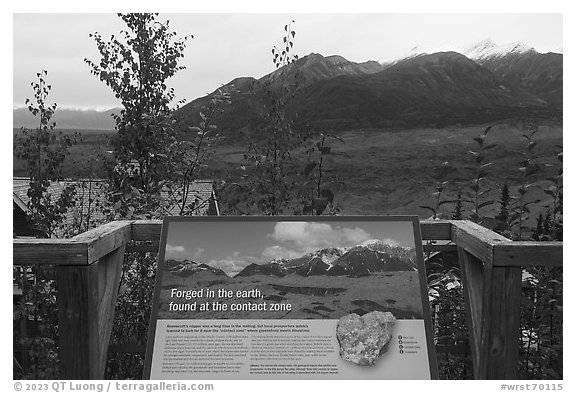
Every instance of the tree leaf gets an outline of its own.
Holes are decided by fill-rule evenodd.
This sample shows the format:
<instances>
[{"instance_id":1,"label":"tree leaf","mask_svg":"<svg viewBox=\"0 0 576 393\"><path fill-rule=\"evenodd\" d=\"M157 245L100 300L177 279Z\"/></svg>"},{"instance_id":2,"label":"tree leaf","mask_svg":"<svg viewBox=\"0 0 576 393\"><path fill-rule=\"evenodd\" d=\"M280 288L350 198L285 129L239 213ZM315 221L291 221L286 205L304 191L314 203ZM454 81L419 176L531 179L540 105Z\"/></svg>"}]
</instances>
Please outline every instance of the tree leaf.
<instances>
[{"instance_id":1,"label":"tree leaf","mask_svg":"<svg viewBox=\"0 0 576 393\"><path fill-rule=\"evenodd\" d=\"M431 211L434 215L436 214L436 210L433 208L429 206L422 205L418 206L423 209Z\"/></svg>"},{"instance_id":2,"label":"tree leaf","mask_svg":"<svg viewBox=\"0 0 576 393\"><path fill-rule=\"evenodd\" d=\"M325 199L329 201L329 202L333 202L334 198L334 193L329 189L322 189L320 193L320 194L324 200Z\"/></svg>"},{"instance_id":3,"label":"tree leaf","mask_svg":"<svg viewBox=\"0 0 576 393\"><path fill-rule=\"evenodd\" d=\"M483 208L483 207L491 205L495 203L495 201L491 200L490 201L486 201L479 204L478 207L479 208Z\"/></svg>"},{"instance_id":4,"label":"tree leaf","mask_svg":"<svg viewBox=\"0 0 576 393\"><path fill-rule=\"evenodd\" d=\"M319 215L321 215L326 208L329 202L327 199L322 198L318 198L313 200L313 206L315 211L316 209L316 214Z\"/></svg>"},{"instance_id":5,"label":"tree leaf","mask_svg":"<svg viewBox=\"0 0 576 393\"><path fill-rule=\"evenodd\" d=\"M304 176L307 177L314 169L317 165L317 162L314 162L307 164L304 169Z\"/></svg>"},{"instance_id":6,"label":"tree leaf","mask_svg":"<svg viewBox=\"0 0 576 393\"><path fill-rule=\"evenodd\" d=\"M484 138L482 137L476 137L472 139L477 142L480 146L482 146L484 142Z\"/></svg>"}]
</instances>

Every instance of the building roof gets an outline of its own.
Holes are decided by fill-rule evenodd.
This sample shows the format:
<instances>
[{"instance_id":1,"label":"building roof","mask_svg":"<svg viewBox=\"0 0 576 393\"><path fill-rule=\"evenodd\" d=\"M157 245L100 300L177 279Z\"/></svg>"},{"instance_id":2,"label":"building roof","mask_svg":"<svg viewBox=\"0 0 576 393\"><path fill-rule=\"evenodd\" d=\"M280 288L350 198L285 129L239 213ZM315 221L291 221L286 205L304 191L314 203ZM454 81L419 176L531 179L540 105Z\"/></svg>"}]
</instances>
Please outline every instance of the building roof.
<instances>
[{"instance_id":1,"label":"building roof","mask_svg":"<svg viewBox=\"0 0 576 393\"><path fill-rule=\"evenodd\" d=\"M89 216L93 222L104 222L105 216L100 207L104 205L106 201L105 184L104 180L100 179L86 179L74 180L66 179L64 180L51 182L48 191L54 198L58 198L67 186L75 186L76 195L75 198L75 206L69 210L65 216L64 223L71 224L76 220ZM28 194L30 179L26 177L13 177L13 201L19 208L25 212L29 212L28 205L30 199Z\"/></svg>"},{"instance_id":2,"label":"building roof","mask_svg":"<svg viewBox=\"0 0 576 393\"><path fill-rule=\"evenodd\" d=\"M107 200L106 188L107 182L103 179L81 179L77 180L66 179L52 182L47 190L55 197L60 196L66 187L74 185L76 191L75 206L68 211L65 217L64 224L70 224L89 215L93 223L106 222L106 217L101 208L106 206ZM198 180L190 184L185 204L184 215L207 215L211 207L219 214L219 209L215 199L212 181L206 180ZM29 212L28 205L30 200L28 193L30 179L26 177L13 177L13 201L23 212ZM182 192L171 192L166 188L161 191L161 198L168 202L169 209L165 211L163 215L172 216L180 215L183 197Z\"/></svg>"},{"instance_id":3,"label":"building roof","mask_svg":"<svg viewBox=\"0 0 576 393\"><path fill-rule=\"evenodd\" d=\"M184 205L184 215L207 215L210 207L211 202L216 203L214 196L213 182L208 180L198 180L191 183L190 184L186 197L186 201ZM161 192L162 199L170 202L170 209L164 214L171 216L179 216L181 209L183 197L183 193L179 190L172 192L165 187ZM215 205L217 215L219 215L218 204Z\"/></svg>"}]
</instances>

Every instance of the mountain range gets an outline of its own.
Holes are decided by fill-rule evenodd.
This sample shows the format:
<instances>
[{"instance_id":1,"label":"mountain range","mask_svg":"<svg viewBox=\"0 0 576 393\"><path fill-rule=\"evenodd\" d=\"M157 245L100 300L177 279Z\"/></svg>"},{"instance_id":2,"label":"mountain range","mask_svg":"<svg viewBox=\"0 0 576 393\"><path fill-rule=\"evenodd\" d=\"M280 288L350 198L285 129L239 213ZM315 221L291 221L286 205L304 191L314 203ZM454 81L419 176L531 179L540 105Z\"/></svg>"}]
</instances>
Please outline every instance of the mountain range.
<instances>
[{"instance_id":1,"label":"mountain range","mask_svg":"<svg viewBox=\"0 0 576 393\"><path fill-rule=\"evenodd\" d=\"M120 108L115 108L104 111L68 109L57 108L51 120L56 123L58 129L93 130L113 130L115 127L115 121L112 115L120 113ZM38 118L32 115L27 108L15 108L13 111L13 127L18 128L23 127L32 129L38 127Z\"/></svg>"},{"instance_id":2,"label":"mountain range","mask_svg":"<svg viewBox=\"0 0 576 393\"><path fill-rule=\"evenodd\" d=\"M368 276L376 272L401 271L415 271L417 267L416 262L416 254L414 249L387 243L379 240L372 240L353 247L345 248L324 248L295 258L277 259L261 264L252 263L248 265L234 277L244 277L260 275L283 277L293 273L304 277L320 275L333 276L348 276L355 277ZM166 267L169 272L181 277L188 277L194 275L213 275L223 277L227 274L220 269L201 263L188 260L181 261L170 259L166 261Z\"/></svg>"},{"instance_id":3,"label":"mountain range","mask_svg":"<svg viewBox=\"0 0 576 393\"><path fill-rule=\"evenodd\" d=\"M208 265L204 263L200 263L188 260L181 260L169 259L165 262L167 271L177 276L182 277L187 277L200 274L206 273L211 275L222 276L227 276L225 272L220 269L215 268Z\"/></svg>"},{"instance_id":4,"label":"mountain range","mask_svg":"<svg viewBox=\"0 0 576 393\"><path fill-rule=\"evenodd\" d=\"M259 79L248 77L237 77L219 89L231 95L231 103L222 107L223 111L214 120L221 134L230 138L240 138L263 123L267 115L266 105L270 103L270 97L281 97L286 103L286 114L298 127L348 129L369 127L388 128L406 128L420 126L442 126L456 124L474 124L519 117L562 117L563 95L563 55L559 53L540 53L531 47L521 43L498 45L491 40L485 40L465 50L427 53L415 47L405 58L390 62L371 61L356 63L337 55L329 56L312 53ZM119 113L119 108L104 112L57 109L53 119L59 128L86 129L114 129L114 121L110 114ZM194 100L175 111L175 117L182 126L198 125L201 120L199 113L209 102L216 92ZM24 107L13 110L13 127L37 127L36 120Z\"/></svg>"},{"instance_id":5,"label":"mountain range","mask_svg":"<svg viewBox=\"0 0 576 393\"><path fill-rule=\"evenodd\" d=\"M251 129L261 124L267 113L265 108L270 96L281 96L286 85L296 86L286 97L286 113L295 124L301 127L352 129L362 127L403 128L419 126L441 126L453 124L473 124L517 117L562 117L563 54L541 53L523 44L497 45L488 39L463 52L412 53L403 59L387 63L370 62L354 63L340 56L324 56L313 53L259 79L249 78L237 78L220 88L231 95L231 101L215 121L223 135L234 136L249 133ZM184 125L197 124L200 120L199 113L215 93L190 102L177 111L174 116Z\"/></svg>"},{"instance_id":6,"label":"mountain range","mask_svg":"<svg viewBox=\"0 0 576 393\"><path fill-rule=\"evenodd\" d=\"M477 45L466 52L467 56L492 72L513 84L544 100L553 107L562 109L563 87L563 55L558 53L539 53L534 49L522 43L515 43L507 45L498 45L493 41L489 39Z\"/></svg>"}]
</instances>

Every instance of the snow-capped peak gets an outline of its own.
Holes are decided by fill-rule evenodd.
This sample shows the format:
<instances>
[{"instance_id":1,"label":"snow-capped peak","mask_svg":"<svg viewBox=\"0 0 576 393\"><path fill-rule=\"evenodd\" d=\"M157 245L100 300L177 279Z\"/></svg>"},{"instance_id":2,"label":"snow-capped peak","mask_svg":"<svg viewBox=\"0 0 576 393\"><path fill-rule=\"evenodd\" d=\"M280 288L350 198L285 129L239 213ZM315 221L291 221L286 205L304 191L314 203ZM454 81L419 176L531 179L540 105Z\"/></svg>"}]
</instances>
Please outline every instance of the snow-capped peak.
<instances>
[{"instance_id":1,"label":"snow-capped peak","mask_svg":"<svg viewBox=\"0 0 576 393\"><path fill-rule=\"evenodd\" d=\"M378 62L383 65L393 65L401 61L406 60L423 55L431 54L439 52L457 52L467 57L472 60L483 60L495 57L503 57L512 54L520 54L532 51L537 51L532 47L519 41L501 45L489 38L469 46L455 46L451 44L445 44L440 46L428 47L424 47L420 45L415 45L401 57L393 59L382 60ZM559 48L552 52L559 53L563 53L562 48Z\"/></svg>"},{"instance_id":2,"label":"snow-capped peak","mask_svg":"<svg viewBox=\"0 0 576 393\"><path fill-rule=\"evenodd\" d=\"M427 52L425 49L418 45L415 45L404 57L404 59L409 59L423 54L427 54Z\"/></svg>"},{"instance_id":3,"label":"snow-capped peak","mask_svg":"<svg viewBox=\"0 0 576 393\"><path fill-rule=\"evenodd\" d=\"M349 250L345 247L341 247L339 248L329 248L318 250L314 252L307 254L311 257L317 257L321 258L324 263L331 265L332 263L346 252Z\"/></svg>"},{"instance_id":4,"label":"snow-capped peak","mask_svg":"<svg viewBox=\"0 0 576 393\"><path fill-rule=\"evenodd\" d=\"M496 43L491 39L486 39L476 44L468 49L463 51L465 55L471 59L479 57L497 47Z\"/></svg>"},{"instance_id":5,"label":"snow-capped peak","mask_svg":"<svg viewBox=\"0 0 576 393\"><path fill-rule=\"evenodd\" d=\"M369 239L359 244L359 246L368 247L368 248L376 246L380 246L384 245L392 247L400 247L401 245L400 243L392 239L385 239L381 240L377 239Z\"/></svg>"},{"instance_id":6,"label":"snow-capped peak","mask_svg":"<svg viewBox=\"0 0 576 393\"><path fill-rule=\"evenodd\" d=\"M382 244L382 242L380 240L376 239L369 239L359 244L359 246L369 247L369 246Z\"/></svg>"},{"instance_id":7,"label":"snow-capped peak","mask_svg":"<svg viewBox=\"0 0 576 393\"><path fill-rule=\"evenodd\" d=\"M492 39L487 39L462 52L464 55L473 60L485 59L495 57L502 57L511 54L521 54L533 50L533 48L521 42L517 42L501 45L497 45Z\"/></svg>"},{"instance_id":8,"label":"snow-capped peak","mask_svg":"<svg viewBox=\"0 0 576 393\"><path fill-rule=\"evenodd\" d=\"M411 59L422 55L426 55L439 52L443 52L454 51L454 48L450 45L440 45L425 47L420 45L416 45L399 58L391 60L381 60L378 62L382 65L391 65L399 62L405 60Z\"/></svg>"}]
</instances>

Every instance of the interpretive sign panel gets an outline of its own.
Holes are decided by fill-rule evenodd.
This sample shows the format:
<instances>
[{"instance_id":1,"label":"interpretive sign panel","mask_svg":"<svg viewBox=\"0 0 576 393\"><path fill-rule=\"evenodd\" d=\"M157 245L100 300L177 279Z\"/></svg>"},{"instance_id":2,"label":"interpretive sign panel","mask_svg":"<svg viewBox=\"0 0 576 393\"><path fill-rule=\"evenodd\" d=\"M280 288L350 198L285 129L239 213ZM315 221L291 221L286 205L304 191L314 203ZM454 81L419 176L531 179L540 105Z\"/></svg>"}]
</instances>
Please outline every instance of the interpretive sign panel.
<instances>
[{"instance_id":1,"label":"interpretive sign panel","mask_svg":"<svg viewBox=\"0 0 576 393\"><path fill-rule=\"evenodd\" d=\"M417 217L299 217L177 217L164 219L146 358L145 377L155 379L436 379L437 371L432 336L419 222Z\"/></svg>"}]
</instances>

